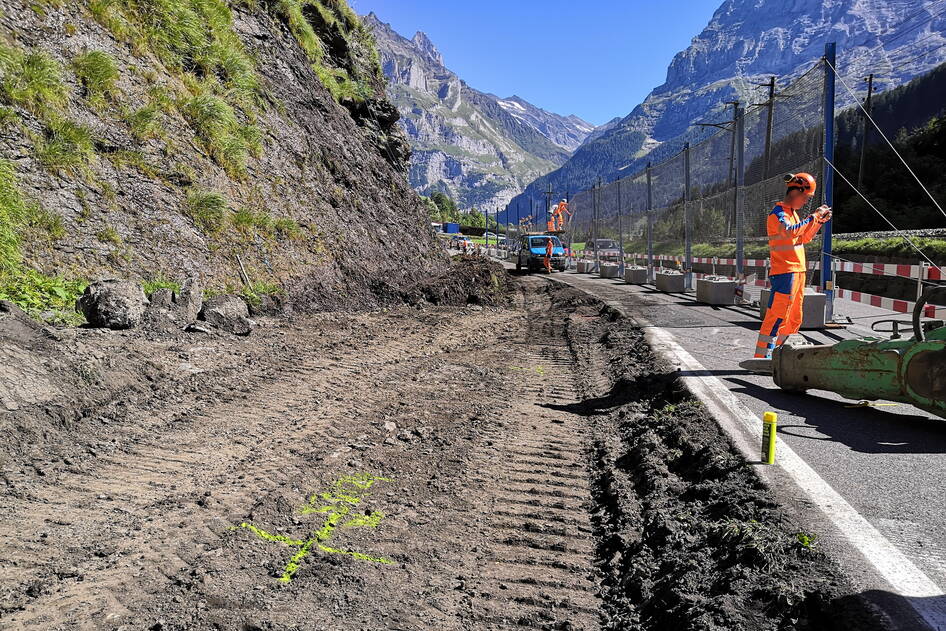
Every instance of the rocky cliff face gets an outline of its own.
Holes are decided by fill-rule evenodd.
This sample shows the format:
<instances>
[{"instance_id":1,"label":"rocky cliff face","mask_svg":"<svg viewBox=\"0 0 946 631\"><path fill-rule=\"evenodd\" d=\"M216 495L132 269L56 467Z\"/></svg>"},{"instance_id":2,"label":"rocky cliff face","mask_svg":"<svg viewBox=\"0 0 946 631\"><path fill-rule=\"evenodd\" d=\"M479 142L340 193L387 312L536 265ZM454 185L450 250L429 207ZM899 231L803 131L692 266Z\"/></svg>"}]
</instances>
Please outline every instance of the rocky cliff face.
<instances>
[{"instance_id":1,"label":"rocky cliff face","mask_svg":"<svg viewBox=\"0 0 946 631\"><path fill-rule=\"evenodd\" d=\"M364 303L408 286L445 262L430 232L426 213L406 179L408 144L396 124L398 112L387 100L372 38L343 1L295 0L269 4L211 0L152 3L127 0L51 3L5 2L0 27L0 291L27 296L50 278L87 279L114 276L171 283L199 275L212 290L240 285L240 263L259 291L290 290L297 303L321 309L351 301Z\"/></svg>"},{"instance_id":2,"label":"rocky cliff face","mask_svg":"<svg viewBox=\"0 0 946 631\"><path fill-rule=\"evenodd\" d=\"M668 69L666 83L655 88L642 103L610 129L591 138L560 169L530 184L523 197L536 196L551 183L556 191L575 191L588 188L598 175L611 178L643 168L652 149L683 134L694 122L724 119L720 105L732 99L755 104L765 99L764 89L756 85L776 75L782 83L806 71L823 55L825 43L835 41L838 47L838 71L862 89L860 78L871 72L883 76L878 86L881 90L897 86L931 69L946 58L946 17L939 4L931 0L725 0L690 46L676 55ZM837 86L839 104L852 102L842 85Z\"/></svg>"},{"instance_id":3,"label":"rocky cliff face","mask_svg":"<svg viewBox=\"0 0 946 631\"><path fill-rule=\"evenodd\" d=\"M563 117L538 108L517 96L502 98L473 89L443 65L442 56L425 34L419 32L410 40L400 36L372 13L364 18L376 38L381 55L383 71L389 81L388 94L400 111L402 126L409 138L413 149L410 172L410 184L425 195L439 189L446 192L465 208L474 206L491 211L502 208L525 184L561 165L595 127L575 116Z\"/></svg>"}]
</instances>

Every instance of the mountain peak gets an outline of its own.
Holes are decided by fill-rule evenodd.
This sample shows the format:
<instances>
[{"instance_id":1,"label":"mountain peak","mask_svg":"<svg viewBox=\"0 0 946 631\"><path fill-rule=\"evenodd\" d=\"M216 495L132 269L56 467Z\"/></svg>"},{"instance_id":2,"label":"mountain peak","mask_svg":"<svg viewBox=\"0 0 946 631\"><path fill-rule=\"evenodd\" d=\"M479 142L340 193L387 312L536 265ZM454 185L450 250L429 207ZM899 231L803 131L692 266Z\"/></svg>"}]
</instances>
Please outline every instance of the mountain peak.
<instances>
[{"instance_id":1,"label":"mountain peak","mask_svg":"<svg viewBox=\"0 0 946 631\"><path fill-rule=\"evenodd\" d=\"M441 54L426 34L421 31L417 31L412 39L412 40L416 47L438 66L443 66L443 58Z\"/></svg>"},{"instance_id":2,"label":"mountain peak","mask_svg":"<svg viewBox=\"0 0 946 631\"><path fill-rule=\"evenodd\" d=\"M401 115L399 122L412 144L410 183L419 193L446 192L463 208L474 207L491 211L502 209L524 184L560 166L594 128L589 124L542 110L516 95L506 99L475 89L444 66L442 56L425 32L417 31L410 40L405 38L370 14L364 21L373 27L390 97Z\"/></svg>"}]
</instances>

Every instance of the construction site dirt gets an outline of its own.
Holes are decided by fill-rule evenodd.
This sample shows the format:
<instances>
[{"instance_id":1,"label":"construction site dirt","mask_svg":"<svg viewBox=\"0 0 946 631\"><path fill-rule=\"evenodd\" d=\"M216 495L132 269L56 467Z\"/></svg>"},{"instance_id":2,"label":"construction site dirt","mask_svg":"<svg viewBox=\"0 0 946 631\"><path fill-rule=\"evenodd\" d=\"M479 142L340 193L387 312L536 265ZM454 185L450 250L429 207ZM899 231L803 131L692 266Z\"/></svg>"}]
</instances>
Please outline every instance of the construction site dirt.
<instances>
[{"instance_id":1,"label":"construction site dirt","mask_svg":"<svg viewBox=\"0 0 946 631\"><path fill-rule=\"evenodd\" d=\"M82 409L62 410L41 402L6 411L2 453L0 629L300 630L333 629L882 629L802 524L790 521L698 403L692 401L645 343L641 331L587 295L539 277L508 278L501 270L488 283L509 300L491 302L457 295L453 306L433 306L430 290L414 305L371 311L265 319L250 338L193 334L131 339L125 333L86 331L47 344L84 352L88 387L120 370L127 382L107 395L81 397ZM82 387L69 381L53 384L63 394Z\"/></svg>"}]
</instances>

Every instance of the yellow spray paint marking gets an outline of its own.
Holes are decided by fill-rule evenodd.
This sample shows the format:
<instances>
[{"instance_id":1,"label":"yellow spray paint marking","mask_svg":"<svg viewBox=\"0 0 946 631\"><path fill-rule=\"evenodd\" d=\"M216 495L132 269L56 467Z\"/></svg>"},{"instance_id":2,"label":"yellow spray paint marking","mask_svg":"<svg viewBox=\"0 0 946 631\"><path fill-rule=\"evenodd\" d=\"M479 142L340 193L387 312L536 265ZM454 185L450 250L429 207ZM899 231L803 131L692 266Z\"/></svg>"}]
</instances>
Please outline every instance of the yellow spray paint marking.
<instances>
[{"instance_id":1,"label":"yellow spray paint marking","mask_svg":"<svg viewBox=\"0 0 946 631\"><path fill-rule=\"evenodd\" d=\"M351 516L352 509L363 501L362 494L370 488L375 482L392 480L364 473L352 476L345 476L336 481L331 491L313 494L301 508L301 514L323 514L327 515L320 528L312 533L310 537L304 540L270 533L246 522L240 524L240 528L249 530L265 541L281 544L299 549L289 560L279 581L288 584L299 568L302 560L315 548L327 553L347 555L359 560L388 564L394 562L385 558L372 556L358 552L345 550L325 545L337 529L369 527L376 528L384 517L382 511L373 511L368 514Z\"/></svg>"}]
</instances>

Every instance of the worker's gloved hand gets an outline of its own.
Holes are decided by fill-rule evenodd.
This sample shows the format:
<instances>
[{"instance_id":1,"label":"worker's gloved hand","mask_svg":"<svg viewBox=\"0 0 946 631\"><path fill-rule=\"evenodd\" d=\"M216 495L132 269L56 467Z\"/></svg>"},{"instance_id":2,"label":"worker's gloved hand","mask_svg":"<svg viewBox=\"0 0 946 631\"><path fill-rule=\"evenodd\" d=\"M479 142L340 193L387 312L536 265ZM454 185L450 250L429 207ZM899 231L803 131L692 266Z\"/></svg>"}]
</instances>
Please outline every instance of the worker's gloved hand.
<instances>
[{"instance_id":1,"label":"worker's gloved hand","mask_svg":"<svg viewBox=\"0 0 946 631\"><path fill-rule=\"evenodd\" d=\"M828 205L823 205L815 211L813 215L818 223L823 224L830 220L832 216L832 210Z\"/></svg>"}]
</instances>

